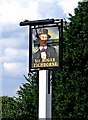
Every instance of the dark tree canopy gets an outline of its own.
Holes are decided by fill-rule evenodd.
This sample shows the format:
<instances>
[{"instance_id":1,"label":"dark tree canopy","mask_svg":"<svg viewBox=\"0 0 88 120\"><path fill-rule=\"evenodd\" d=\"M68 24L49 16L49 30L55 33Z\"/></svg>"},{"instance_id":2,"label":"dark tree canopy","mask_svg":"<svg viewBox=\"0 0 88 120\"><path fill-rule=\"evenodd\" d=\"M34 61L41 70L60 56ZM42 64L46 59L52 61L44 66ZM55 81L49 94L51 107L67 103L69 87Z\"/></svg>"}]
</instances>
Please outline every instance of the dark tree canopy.
<instances>
[{"instance_id":1,"label":"dark tree canopy","mask_svg":"<svg viewBox=\"0 0 88 120\"><path fill-rule=\"evenodd\" d=\"M70 119L80 120L80 119L84 118L87 120L88 118L87 110L88 106L88 101L87 103L88 95L88 86L87 88L88 82L88 14L87 16L88 10L88 2L80 2L79 1L78 6L74 11L75 11L75 15L70 17L70 26L65 28L64 36L63 51L63 67L62 71L58 71L56 74L56 82L54 87L53 96L53 116L54 120L58 118L61 120Z\"/></svg>"},{"instance_id":2,"label":"dark tree canopy","mask_svg":"<svg viewBox=\"0 0 88 120\"><path fill-rule=\"evenodd\" d=\"M17 107L18 109L17 102L15 99L16 98L6 96L2 96L4 97L1 97L2 101L2 120L15 120L15 119L17 116L17 109L18 111Z\"/></svg>"}]
</instances>

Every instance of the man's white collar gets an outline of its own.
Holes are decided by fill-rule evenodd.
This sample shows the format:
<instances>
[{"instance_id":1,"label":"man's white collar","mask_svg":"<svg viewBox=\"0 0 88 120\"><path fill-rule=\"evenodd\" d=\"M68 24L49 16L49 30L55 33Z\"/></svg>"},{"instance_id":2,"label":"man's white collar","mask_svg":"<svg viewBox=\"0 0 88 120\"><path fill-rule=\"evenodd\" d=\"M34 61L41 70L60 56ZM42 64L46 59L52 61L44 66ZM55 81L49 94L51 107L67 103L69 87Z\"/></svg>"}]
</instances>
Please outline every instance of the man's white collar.
<instances>
[{"instance_id":1,"label":"man's white collar","mask_svg":"<svg viewBox=\"0 0 88 120\"><path fill-rule=\"evenodd\" d=\"M41 50L43 48L47 49L47 46L43 47L40 46L39 49Z\"/></svg>"}]
</instances>

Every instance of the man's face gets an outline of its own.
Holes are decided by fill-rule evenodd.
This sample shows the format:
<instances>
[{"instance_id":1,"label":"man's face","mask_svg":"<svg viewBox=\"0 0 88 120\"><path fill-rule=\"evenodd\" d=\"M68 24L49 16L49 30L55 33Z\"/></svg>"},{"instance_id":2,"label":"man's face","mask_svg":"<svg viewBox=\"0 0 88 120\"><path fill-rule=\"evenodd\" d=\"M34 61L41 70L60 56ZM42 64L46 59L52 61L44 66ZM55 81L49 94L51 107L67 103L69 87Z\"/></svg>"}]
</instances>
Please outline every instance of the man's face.
<instances>
[{"instance_id":1,"label":"man's face","mask_svg":"<svg viewBox=\"0 0 88 120\"><path fill-rule=\"evenodd\" d=\"M48 35L46 34L43 34L39 35L40 40L39 38L39 40L40 46L44 47L45 46L48 39Z\"/></svg>"}]
</instances>

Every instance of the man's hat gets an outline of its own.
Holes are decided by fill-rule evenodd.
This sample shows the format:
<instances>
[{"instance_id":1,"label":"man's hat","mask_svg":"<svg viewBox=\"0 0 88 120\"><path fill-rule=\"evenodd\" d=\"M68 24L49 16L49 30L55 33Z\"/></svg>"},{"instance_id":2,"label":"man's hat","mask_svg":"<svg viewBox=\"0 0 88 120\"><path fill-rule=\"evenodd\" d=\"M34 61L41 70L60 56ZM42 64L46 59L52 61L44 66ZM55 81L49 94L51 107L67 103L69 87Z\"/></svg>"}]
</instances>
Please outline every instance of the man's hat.
<instances>
[{"instance_id":1,"label":"man's hat","mask_svg":"<svg viewBox=\"0 0 88 120\"><path fill-rule=\"evenodd\" d=\"M43 34L47 34L49 39L50 38L52 37L48 34L48 30L46 29L39 29L38 34L37 32L36 36L38 39L39 35Z\"/></svg>"}]
</instances>

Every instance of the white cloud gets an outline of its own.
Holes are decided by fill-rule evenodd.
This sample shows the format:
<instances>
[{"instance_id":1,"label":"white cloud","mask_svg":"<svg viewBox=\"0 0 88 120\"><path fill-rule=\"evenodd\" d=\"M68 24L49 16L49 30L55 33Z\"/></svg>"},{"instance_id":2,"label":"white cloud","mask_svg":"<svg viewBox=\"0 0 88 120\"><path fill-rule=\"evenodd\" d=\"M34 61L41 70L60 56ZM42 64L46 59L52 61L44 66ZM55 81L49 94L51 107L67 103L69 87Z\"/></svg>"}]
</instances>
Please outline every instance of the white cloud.
<instances>
[{"instance_id":1,"label":"white cloud","mask_svg":"<svg viewBox=\"0 0 88 120\"><path fill-rule=\"evenodd\" d=\"M26 56L27 54L27 50L19 49L10 48L6 48L5 51L5 55L8 56Z\"/></svg>"},{"instance_id":2,"label":"white cloud","mask_svg":"<svg viewBox=\"0 0 88 120\"><path fill-rule=\"evenodd\" d=\"M3 67L6 72L14 75L14 74L17 75L15 74L25 73L25 64L13 62L5 62L4 64L3 62ZM26 71L27 71L27 70L26 69Z\"/></svg>"},{"instance_id":3,"label":"white cloud","mask_svg":"<svg viewBox=\"0 0 88 120\"><path fill-rule=\"evenodd\" d=\"M34 1L30 0L30 1L26 3L28 4L23 7L21 3L20 5L20 2L16 1L4 2L0 4L1 18L3 23L4 22L5 23L9 21L10 22L12 23L21 21L22 20L27 19L31 20L29 19L38 19L39 14L38 13L37 11L38 3L37 1L32 2ZM8 1L10 0L6 0Z\"/></svg>"},{"instance_id":4,"label":"white cloud","mask_svg":"<svg viewBox=\"0 0 88 120\"><path fill-rule=\"evenodd\" d=\"M1 18L2 23L10 22L12 23L21 21L26 19L30 20L41 19L41 17L44 17L37 11L39 10L39 6L41 6L41 4L40 4L42 1L42 0L29 0L25 0L25 2L22 0L18 0L20 1L16 0L15 1L9 0L5 0L0 3L0 8L1 14L0 12ZM59 4L57 5L61 5L64 10L64 11L67 15L69 12L73 14L74 13L74 9L77 5L77 1L78 2L83 0L43 0L44 1L43 2L47 3L51 2L50 3L54 2L55 4L55 2Z\"/></svg>"},{"instance_id":5,"label":"white cloud","mask_svg":"<svg viewBox=\"0 0 88 120\"><path fill-rule=\"evenodd\" d=\"M22 38L23 39L19 38L4 38L6 39L2 39L2 49L6 49L7 47L14 48L18 48L23 47L23 42L24 44L24 46L28 44L26 43L29 41L27 41Z\"/></svg>"},{"instance_id":6,"label":"white cloud","mask_svg":"<svg viewBox=\"0 0 88 120\"><path fill-rule=\"evenodd\" d=\"M20 68L21 64L17 63L4 63L3 66L6 71L10 71L11 73L12 70L16 70Z\"/></svg>"},{"instance_id":7,"label":"white cloud","mask_svg":"<svg viewBox=\"0 0 88 120\"><path fill-rule=\"evenodd\" d=\"M18 51L17 49L10 48L6 48L5 50L5 54L11 56L17 55Z\"/></svg>"},{"instance_id":8,"label":"white cloud","mask_svg":"<svg viewBox=\"0 0 88 120\"><path fill-rule=\"evenodd\" d=\"M27 63L28 56L29 52L28 54L28 49L18 49L10 48L6 48L4 51L3 55L1 56L0 57L0 61L1 63L8 62L14 62L14 61L18 62L22 62Z\"/></svg>"},{"instance_id":9,"label":"white cloud","mask_svg":"<svg viewBox=\"0 0 88 120\"><path fill-rule=\"evenodd\" d=\"M49 2L47 3L51 2L49 3L53 2L57 2L59 0L43 0L43 2ZM42 2L42 0L39 0L39 2Z\"/></svg>"},{"instance_id":10,"label":"white cloud","mask_svg":"<svg viewBox=\"0 0 88 120\"><path fill-rule=\"evenodd\" d=\"M76 8L78 4L79 1L83 1L81 0L59 0L58 3L60 5L61 5L66 15L67 14L68 16L68 13L74 14L74 8Z\"/></svg>"}]
</instances>

